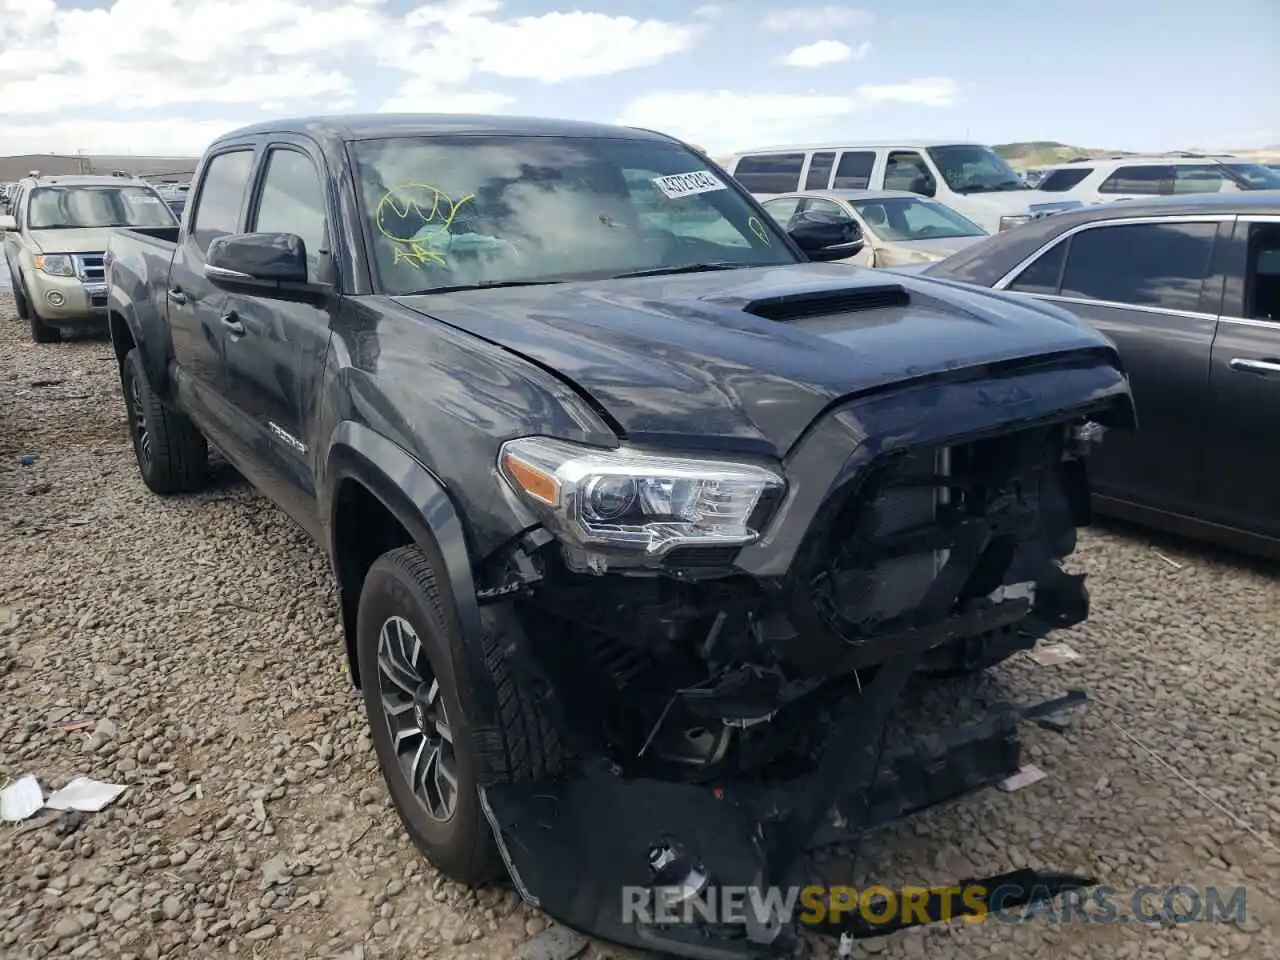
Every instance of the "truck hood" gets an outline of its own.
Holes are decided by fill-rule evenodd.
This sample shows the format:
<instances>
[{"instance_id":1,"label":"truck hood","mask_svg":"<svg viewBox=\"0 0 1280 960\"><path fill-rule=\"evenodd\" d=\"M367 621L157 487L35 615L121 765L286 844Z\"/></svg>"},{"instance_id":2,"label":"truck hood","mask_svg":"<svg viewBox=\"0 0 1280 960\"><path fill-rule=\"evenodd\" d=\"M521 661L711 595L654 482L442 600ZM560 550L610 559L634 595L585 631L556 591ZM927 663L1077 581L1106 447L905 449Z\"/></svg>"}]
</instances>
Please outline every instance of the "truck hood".
<instances>
[{"instance_id":1,"label":"truck hood","mask_svg":"<svg viewBox=\"0 0 1280 960\"><path fill-rule=\"evenodd\" d=\"M82 229L62 229L30 230L27 235L41 253L100 253L106 250L113 228L86 228Z\"/></svg>"},{"instance_id":2,"label":"truck hood","mask_svg":"<svg viewBox=\"0 0 1280 960\"><path fill-rule=\"evenodd\" d=\"M408 308L505 347L554 372L591 396L633 441L758 450L761 454L784 455L825 407L838 399L909 380L1045 354L1102 349L1115 356L1109 341L1081 322L975 288L954 286L920 277L831 264L799 264L704 273L494 289L392 298Z\"/></svg>"}]
</instances>

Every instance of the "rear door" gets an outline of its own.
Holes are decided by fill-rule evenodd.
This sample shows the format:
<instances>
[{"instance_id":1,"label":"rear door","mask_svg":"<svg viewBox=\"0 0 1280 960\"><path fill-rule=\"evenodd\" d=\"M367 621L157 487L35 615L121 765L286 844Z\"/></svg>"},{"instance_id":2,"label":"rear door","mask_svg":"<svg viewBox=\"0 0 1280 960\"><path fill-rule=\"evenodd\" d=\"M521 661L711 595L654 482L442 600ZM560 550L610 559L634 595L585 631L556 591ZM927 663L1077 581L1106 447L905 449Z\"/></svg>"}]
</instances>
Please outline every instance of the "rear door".
<instances>
[{"instance_id":1,"label":"rear door","mask_svg":"<svg viewBox=\"0 0 1280 960\"><path fill-rule=\"evenodd\" d=\"M1214 519L1227 525L1280 538L1280 217L1241 218L1237 223L1223 260L1224 286L1223 307L1213 347L1211 381L1214 444L1208 461L1206 506Z\"/></svg>"},{"instance_id":2,"label":"rear door","mask_svg":"<svg viewBox=\"0 0 1280 960\"><path fill-rule=\"evenodd\" d=\"M330 336L328 307L232 292L223 309L229 320L225 350L227 395L234 409L239 443L252 463L266 472L260 479L272 499L315 535L320 530L315 498L314 441L306 429L314 411L319 378L326 360ZM246 218L246 232L291 233L302 237L308 257L308 280L330 282L334 279L327 183L323 158L314 144L302 137L275 137L262 151Z\"/></svg>"},{"instance_id":3,"label":"rear door","mask_svg":"<svg viewBox=\"0 0 1280 960\"><path fill-rule=\"evenodd\" d=\"M223 145L205 161L187 228L181 235L164 293L182 404L219 448L230 455L235 435L234 418L226 398L225 357L227 327L224 320L227 295L204 276L205 254L212 239L241 231L256 148L253 140Z\"/></svg>"},{"instance_id":4,"label":"rear door","mask_svg":"<svg viewBox=\"0 0 1280 960\"><path fill-rule=\"evenodd\" d=\"M1216 322L1217 300L1201 301L1218 229L1229 229L1231 218L1167 218L1090 224L1056 242L1016 276L1007 288L1060 302L1104 333L1116 344L1131 384L1139 422L1137 433L1110 435L1090 461L1090 475L1096 493L1178 513L1197 514L1207 440L1214 426L1209 411L1209 367Z\"/></svg>"}]
</instances>

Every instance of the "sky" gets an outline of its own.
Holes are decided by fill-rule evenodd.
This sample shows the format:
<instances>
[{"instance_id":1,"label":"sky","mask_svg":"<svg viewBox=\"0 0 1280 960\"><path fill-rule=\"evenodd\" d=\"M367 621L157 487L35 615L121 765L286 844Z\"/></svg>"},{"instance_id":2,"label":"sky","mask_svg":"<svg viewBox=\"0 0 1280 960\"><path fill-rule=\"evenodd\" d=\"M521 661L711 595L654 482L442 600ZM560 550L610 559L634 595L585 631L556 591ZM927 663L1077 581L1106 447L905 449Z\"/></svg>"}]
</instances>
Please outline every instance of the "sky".
<instances>
[{"instance_id":1,"label":"sky","mask_svg":"<svg viewBox=\"0 0 1280 960\"><path fill-rule=\"evenodd\" d=\"M1234 0L1228 13L1194 0L1076 0L1059 4L982 0L866 0L855 5L791 0L690 0L243 0L0 0L0 155L41 152L198 154L212 138L240 125L281 116L380 111L509 113L614 122L661 129L719 154L755 146L809 141L931 138L979 141L1053 140L1080 146L1136 150L1249 148L1280 145L1280 0Z\"/></svg>"}]
</instances>

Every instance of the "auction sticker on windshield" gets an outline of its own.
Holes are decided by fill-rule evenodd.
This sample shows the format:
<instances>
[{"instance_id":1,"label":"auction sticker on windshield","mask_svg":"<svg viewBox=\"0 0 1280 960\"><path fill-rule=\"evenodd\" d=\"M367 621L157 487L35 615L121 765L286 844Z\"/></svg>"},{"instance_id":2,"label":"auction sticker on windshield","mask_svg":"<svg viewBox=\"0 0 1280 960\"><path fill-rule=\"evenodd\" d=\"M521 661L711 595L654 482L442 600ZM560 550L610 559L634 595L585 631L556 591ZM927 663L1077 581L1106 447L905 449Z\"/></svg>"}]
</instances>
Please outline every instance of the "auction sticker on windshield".
<instances>
[{"instance_id":1,"label":"auction sticker on windshield","mask_svg":"<svg viewBox=\"0 0 1280 960\"><path fill-rule=\"evenodd\" d=\"M653 178L653 182L664 195L672 200L703 193L726 189L725 184L709 171L704 170L680 174L669 175Z\"/></svg>"}]
</instances>

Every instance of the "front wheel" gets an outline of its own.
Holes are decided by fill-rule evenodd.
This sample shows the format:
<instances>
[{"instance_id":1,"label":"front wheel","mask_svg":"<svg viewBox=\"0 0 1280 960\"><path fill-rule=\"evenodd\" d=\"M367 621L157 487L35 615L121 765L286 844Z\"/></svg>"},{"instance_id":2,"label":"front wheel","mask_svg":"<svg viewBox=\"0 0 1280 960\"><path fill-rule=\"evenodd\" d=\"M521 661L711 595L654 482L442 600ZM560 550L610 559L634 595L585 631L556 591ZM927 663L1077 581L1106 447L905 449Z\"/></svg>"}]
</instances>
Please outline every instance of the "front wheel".
<instances>
[{"instance_id":1,"label":"front wheel","mask_svg":"<svg viewBox=\"0 0 1280 960\"><path fill-rule=\"evenodd\" d=\"M465 664L450 599L437 580L437 568L420 547L410 546L388 552L374 562L364 582L358 609L357 648L360 682L378 761L395 807L410 836L432 864L448 876L465 884L480 884L501 876L502 866L488 821L481 810L470 734L473 693L465 674Z\"/></svg>"}]
</instances>

